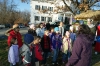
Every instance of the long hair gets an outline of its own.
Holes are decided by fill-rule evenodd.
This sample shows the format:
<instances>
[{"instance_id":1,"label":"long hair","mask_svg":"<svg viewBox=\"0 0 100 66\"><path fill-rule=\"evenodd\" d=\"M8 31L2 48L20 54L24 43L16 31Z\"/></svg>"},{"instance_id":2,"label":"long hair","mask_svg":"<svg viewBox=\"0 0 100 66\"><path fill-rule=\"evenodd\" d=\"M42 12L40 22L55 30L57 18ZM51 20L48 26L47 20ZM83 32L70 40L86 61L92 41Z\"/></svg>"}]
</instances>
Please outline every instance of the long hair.
<instances>
[{"instance_id":1,"label":"long hair","mask_svg":"<svg viewBox=\"0 0 100 66\"><path fill-rule=\"evenodd\" d=\"M38 26L39 29L40 27L41 24L44 25L42 24L44 23L39 23Z\"/></svg>"},{"instance_id":2,"label":"long hair","mask_svg":"<svg viewBox=\"0 0 100 66\"><path fill-rule=\"evenodd\" d=\"M79 29L77 35L82 34L87 35L85 36L89 39L91 39L91 36L94 36L93 32L91 30L88 26L89 25L83 24L79 26Z\"/></svg>"}]
</instances>

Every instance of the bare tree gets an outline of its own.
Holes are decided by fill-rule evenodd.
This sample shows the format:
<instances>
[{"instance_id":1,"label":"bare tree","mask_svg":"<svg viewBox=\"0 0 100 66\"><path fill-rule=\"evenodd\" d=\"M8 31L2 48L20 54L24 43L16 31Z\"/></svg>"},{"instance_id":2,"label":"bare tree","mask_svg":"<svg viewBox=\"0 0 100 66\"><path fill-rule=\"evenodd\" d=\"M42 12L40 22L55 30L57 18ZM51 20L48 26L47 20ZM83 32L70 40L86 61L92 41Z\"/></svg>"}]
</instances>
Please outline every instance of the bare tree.
<instances>
[{"instance_id":1,"label":"bare tree","mask_svg":"<svg viewBox=\"0 0 100 66\"><path fill-rule=\"evenodd\" d=\"M70 3L74 5L71 7L73 7L77 10L72 10L72 8L66 4L66 0L62 0L67 8L75 15L76 14L79 12L79 13L89 10L91 10L91 6L92 7L95 5L93 4L98 5L96 3L100 1L98 0L79 0L81 1L77 0L69 0L72 2Z\"/></svg>"},{"instance_id":2,"label":"bare tree","mask_svg":"<svg viewBox=\"0 0 100 66\"><path fill-rule=\"evenodd\" d=\"M27 10L25 13L20 11L17 11L17 4L13 1L15 0L0 0L0 24L9 24L20 23L29 22L30 16L29 12Z\"/></svg>"}]
</instances>

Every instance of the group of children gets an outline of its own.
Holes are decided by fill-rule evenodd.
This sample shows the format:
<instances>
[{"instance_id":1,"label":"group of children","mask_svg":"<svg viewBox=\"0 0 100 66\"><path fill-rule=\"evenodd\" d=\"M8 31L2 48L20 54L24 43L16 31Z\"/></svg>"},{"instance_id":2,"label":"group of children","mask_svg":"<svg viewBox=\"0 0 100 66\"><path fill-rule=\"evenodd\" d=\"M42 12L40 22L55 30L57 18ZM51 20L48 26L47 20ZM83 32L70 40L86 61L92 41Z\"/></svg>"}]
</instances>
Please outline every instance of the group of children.
<instances>
[{"instance_id":1,"label":"group of children","mask_svg":"<svg viewBox=\"0 0 100 66\"><path fill-rule=\"evenodd\" d=\"M57 27L53 28L51 28L50 32L49 30L45 30L44 33L43 37L42 38L39 36L33 36L30 34L25 34L24 37L24 43L22 47L20 48L18 48L17 42L16 38L12 38L11 43L12 44L9 50L8 57L9 62L11 63L10 66L16 66L17 62L18 63L20 59L21 57L21 59L23 63L23 65L28 66L40 66L40 63L38 62L41 62L41 66L43 66L47 65L47 58L50 53L51 56L51 52L53 57L52 60L52 65L58 64L57 59L59 55L59 53L61 50L63 54L62 58L62 62L65 63L70 57L72 49L72 41L70 37L70 32L68 31L66 31L65 35L63 38L59 31L59 28ZM20 58L19 57L20 55Z\"/></svg>"}]
</instances>

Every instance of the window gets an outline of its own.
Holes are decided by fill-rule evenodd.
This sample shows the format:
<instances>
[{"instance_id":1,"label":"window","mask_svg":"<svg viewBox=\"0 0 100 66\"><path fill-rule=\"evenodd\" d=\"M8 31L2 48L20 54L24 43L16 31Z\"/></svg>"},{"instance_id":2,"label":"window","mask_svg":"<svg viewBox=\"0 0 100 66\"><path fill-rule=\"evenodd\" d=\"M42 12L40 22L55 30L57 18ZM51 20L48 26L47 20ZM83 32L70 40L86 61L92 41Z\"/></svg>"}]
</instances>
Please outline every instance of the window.
<instances>
[{"instance_id":1,"label":"window","mask_svg":"<svg viewBox=\"0 0 100 66\"><path fill-rule=\"evenodd\" d=\"M48 22L52 22L52 18L50 17L48 17Z\"/></svg>"},{"instance_id":2,"label":"window","mask_svg":"<svg viewBox=\"0 0 100 66\"><path fill-rule=\"evenodd\" d=\"M53 7L48 7L49 12L50 11L53 11Z\"/></svg>"},{"instance_id":3,"label":"window","mask_svg":"<svg viewBox=\"0 0 100 66\"><path fill-rule=\"evenodd\" d=\"M40 10L40 5L35 5L35 9L37 10Z\"/></svg>"},{"instance_id":4,"label":"window","mask_svg":"<svg viewBox=\"0 0 100 66\"><path fill-rule=\"evenodd\" d=\"M46 17L41 17L41 21L46 21Z\"/></svg>"},{"instance_id":5,"label":"window","mask_svg":"<svg viewBox=\"0 0 100 66\"><path fill-rule=\"evenodd\" d=\"M42 10L46 10L47 8L47 6L42 6Z\"/></svg>"},{"instance_id":6,"label":"window","mask_svg":"<svg viewBox=\"0 0 100 66\"><path fill-rule=\"evenodd\" d=\"M39 21L40 19L40 17L39 16L35 16L35 21Z\"/></svg>"}]
</instances>

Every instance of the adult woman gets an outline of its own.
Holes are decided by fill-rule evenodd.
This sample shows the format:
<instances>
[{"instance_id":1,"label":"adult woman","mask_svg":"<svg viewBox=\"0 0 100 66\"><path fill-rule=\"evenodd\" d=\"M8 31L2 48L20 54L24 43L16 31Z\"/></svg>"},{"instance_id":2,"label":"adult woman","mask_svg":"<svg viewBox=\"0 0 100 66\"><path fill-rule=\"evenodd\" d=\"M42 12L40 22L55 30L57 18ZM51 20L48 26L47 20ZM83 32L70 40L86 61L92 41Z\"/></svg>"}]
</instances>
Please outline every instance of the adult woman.
<instances>
[{"instance_id":1,"label":"adult woman","mask_svg":"<svg viewBox=\"0 0 100 66\"><path fill-rule=\"evenodd\" d=\"M22 37L19 31L19 25L18 24L14 24L13 27L14 28L10 28L12 29L6 31L6 35L8 36L8 40L7 41L9 48L11 44L10 43L12 38L16 38L17 39L19 48L23 45L22 41Z\"/></svg>"},{"instance_id":2,"label":"adult woman","mask_svg":"<svg viewBox=\"0 0 100 66\"><path fill-rule=\"evenodd\" d=\"M59 27L59 31L62 36L63 37L66 31L65 27L63 23L64 22L60 22Z\"/></svg>"},{"instance_id":3,"label":"adult woman","mask_svg":"<svg viewBox=\"0 0 100 66\"><path fill-rule=\"evenodd\" d=\"M68 59L68 64L67 62L66 66L90 66L92 51L92 45L94 38L93 34L92 34L90 29L87 25L83 24L79 26L78 33L75 41L72 49L72 54L69 60Z\"/></svg>"},{"instance_id":4,"label":"adult woman","mask_svg":"<svg viewBox=\"0 0 100 66\"><path fill-rule=\"evenodd\" d=\"M36 30L37 36L40 36L42 38L44 34L45 28L43 27L43 23L40 23L38 28Z\"/></svg>"}]
</instances>

